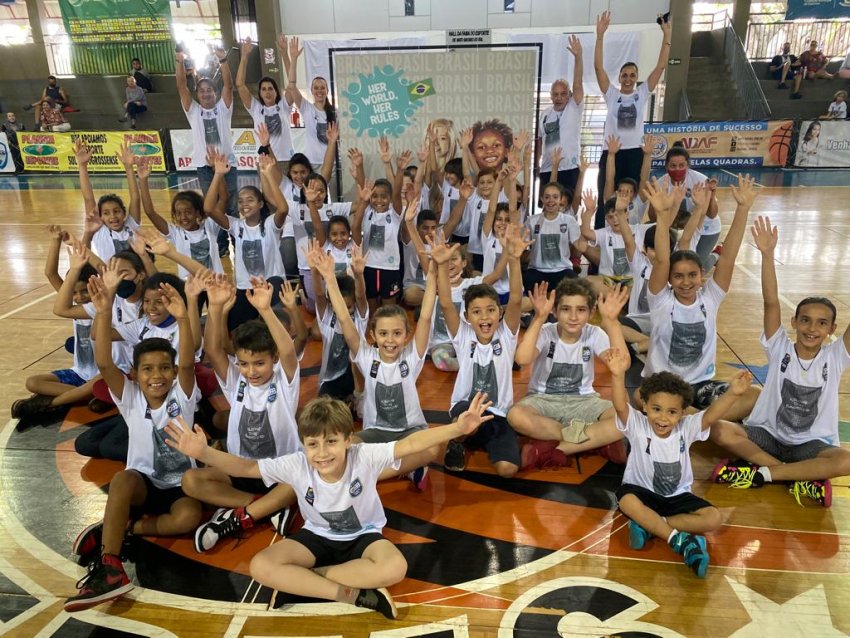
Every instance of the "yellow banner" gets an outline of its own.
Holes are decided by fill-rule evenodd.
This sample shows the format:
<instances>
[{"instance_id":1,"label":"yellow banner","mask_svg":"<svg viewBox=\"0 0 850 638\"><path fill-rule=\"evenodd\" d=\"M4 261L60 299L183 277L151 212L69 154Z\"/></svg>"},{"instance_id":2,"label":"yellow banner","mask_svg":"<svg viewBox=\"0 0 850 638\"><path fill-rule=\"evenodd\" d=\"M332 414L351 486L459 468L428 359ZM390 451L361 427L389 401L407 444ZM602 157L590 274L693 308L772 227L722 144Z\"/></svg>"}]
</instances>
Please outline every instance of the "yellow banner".
<instances>
[{"instance_id":1,"label":"yellow banner","mask_svg":"<svg viewBox=\"0 0 850 638\"><path fill-rule=\"evenodd\" d=\"M89 173L124 172L123 166L116 155L122 142L130 147L141 163L149 164L153 172L166 172L166 165L161 140L158 131L82 131L78 132L56 133L49 132L18 133L18 141L25 170L30 171L63 172L77 172L77 167L73 144L79 139L92 150L92 157L88 165Z\"/></svg>"}]
</instances>

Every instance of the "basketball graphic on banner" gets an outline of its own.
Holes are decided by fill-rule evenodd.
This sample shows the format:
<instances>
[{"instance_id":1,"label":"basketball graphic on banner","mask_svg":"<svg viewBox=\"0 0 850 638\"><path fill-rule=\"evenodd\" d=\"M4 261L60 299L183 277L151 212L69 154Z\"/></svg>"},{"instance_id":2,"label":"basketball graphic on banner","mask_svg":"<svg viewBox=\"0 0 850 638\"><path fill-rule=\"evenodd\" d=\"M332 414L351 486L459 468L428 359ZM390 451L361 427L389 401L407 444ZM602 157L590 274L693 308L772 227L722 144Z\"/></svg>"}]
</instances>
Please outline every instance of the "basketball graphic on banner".
<instances>
[{"instance_id":1,"label":"basketball graphic on banner","mask_svg":"<svg viewBox=\"0 0 850 638\"><path fill-rule=\"evenodd\" d=\"M778 166L785 166L790 152L793 126L793 122L782 122L782 124L772 131L769 144L769 152L771 157Z\"/></svg>"}]
</instances>

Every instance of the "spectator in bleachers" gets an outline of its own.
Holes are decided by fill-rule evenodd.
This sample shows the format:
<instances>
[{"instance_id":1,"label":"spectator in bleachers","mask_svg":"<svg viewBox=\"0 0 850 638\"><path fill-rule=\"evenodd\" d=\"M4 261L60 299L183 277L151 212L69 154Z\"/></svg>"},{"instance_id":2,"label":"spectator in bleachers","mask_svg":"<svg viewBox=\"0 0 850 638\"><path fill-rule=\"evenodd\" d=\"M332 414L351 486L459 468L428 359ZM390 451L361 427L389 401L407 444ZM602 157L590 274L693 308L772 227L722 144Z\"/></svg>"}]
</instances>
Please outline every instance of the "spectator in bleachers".
<instances>
[{"instance_id":1,"label":"spectator in bleachers","mask_svg":"<svg viewBox=\"0 0 850 638\"><path fill-rule=\"evenodd\" d=\"M66 121L62 113L62 109L50 98L44 98L39 105L39 127L41 131L66 132L71 129L71 124Z\"/></svg>"},{"instance_id":2,"label":"spectator in bleachers","mask_svg":"<svg viewBox=\"0 0 850 638\"><path fill-rule=\"evenodd\" d=\"M801 54L800 59L801 66L804 72L804 78L813 82L816 78L827 79L833 79L835 76L827 72L826 67L829 60L821 50L818 50L818 44L817 40L811 40L809 49Z\"/></svg>"},{"instance_id":3,"label":"spectator in bleachers","mask_svg":"<svg viewBox=\"0 0 850 638\"><path fill-rule=\"evenodd\" d=\"M129 119L131 129L136 129L136 120L139 115L147 111L146 95L144 90L138 86L134 75L128 75L125 91L126 100L124 104L124 115L117 121L126 123Z\"/></svg>"},{"instance_id":4,"label":"spectator in bleachers","mask_svg":"<svg viewBox=\"0 0 850 638\"><path fill-rule=\"evenodd\" d=\"M20 154L17 136L17 132L26 130L25 125L17 120L15 112L7 112L5 120L2 125L2 131L6 134L10 150L17 171L23 170L23 162Z\"/></svg>"},{"instance_id":5,"label":"spectator in bleachers","mask_svg":"<svg viewBox=\"0 0 850 638\"><path fill-rule=\"evenodd\" d=\"M847 91L843 90L840 90L835 93L833 102L829 106L828 112L825 117L828 119L846 119L848 111L846 102L847 98Z\"/></svg>"},{"instance_id":6,"label":"spectator in bleachers","mask_svg":"<svg viewBox=\"0 0 850 638\"><path fill-rule=\"evenodd\" d=\"M782 53L774 57L770 64L769 69L774 79L778 80L778 89L787 89L786 80L791 80L793 85L793 90L790 97L793 99L801 99L800 86L802 79L802 65L798 57L790 53L791 47L791 42L784 43Z\"/></svg>"},{"instance_id":7,"label":"spectator in bleachers","mask_svg":"<svg viewBox=\"0 0 850 638\"><path fill-rule=\"evenodd\" d=\"M34 117L36 126L39 126L42 120L40 111L43 100L47 98L51 99L54 105L61 110L71 111L76 110L71 107L69 97L63 88L59 85L56 77L51 74L48 78L48 84L43 90L40 98L35 102L23 106L24 110L28 111L35 107Z\"/></svg>"},{"instance_id":8,"label":"spectator in bleachers","mask_svg":"<svg viewBox=\"0 0 850 638\"><path fill-rule=\"evenodd\" d=\"M130 73L135 79L138 86L146 92L153 92L153 87L149 72L144 68L140 59L136 57L131 60L131 69Z\"/></svg>"}]
</instances>

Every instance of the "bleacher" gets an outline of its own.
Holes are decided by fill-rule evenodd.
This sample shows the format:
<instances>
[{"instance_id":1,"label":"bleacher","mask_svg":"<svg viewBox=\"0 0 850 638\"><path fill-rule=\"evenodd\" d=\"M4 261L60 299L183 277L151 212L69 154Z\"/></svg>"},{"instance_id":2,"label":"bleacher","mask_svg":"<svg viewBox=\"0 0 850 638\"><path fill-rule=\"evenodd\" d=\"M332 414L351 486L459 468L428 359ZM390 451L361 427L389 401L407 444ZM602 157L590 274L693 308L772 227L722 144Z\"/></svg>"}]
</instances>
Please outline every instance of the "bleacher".
<instances>
[{"instance_id":1,"label":"bleacher","mask_svg":"<svg viewBox=\"0 0 850 638\"><path fill-rule=\"evenodd\" d=\"M803 97L799 99L790 99L792 80L787 80L788 90L777 89L777 81L771 78L768 70L769 62L753 62L753 66L757 76L760 80L761 86L770 106L773 119L811 119L824 115L833 99L834 93L841 89L848 90L848 80L837 78L830 80L819 79L812 81L803 79L800 91ZM844 60L838 59L829 63L827 67L828 72L835 74Z\"/></svg>"}]
</instances>

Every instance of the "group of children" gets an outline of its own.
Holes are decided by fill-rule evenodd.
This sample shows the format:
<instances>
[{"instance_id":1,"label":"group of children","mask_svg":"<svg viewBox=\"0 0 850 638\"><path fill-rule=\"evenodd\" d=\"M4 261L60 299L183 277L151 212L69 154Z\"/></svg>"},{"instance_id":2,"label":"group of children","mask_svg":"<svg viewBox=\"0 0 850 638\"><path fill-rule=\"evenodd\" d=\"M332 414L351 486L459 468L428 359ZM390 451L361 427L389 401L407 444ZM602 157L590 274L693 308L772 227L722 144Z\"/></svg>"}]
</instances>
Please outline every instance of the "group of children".
<instances>
[{"instance_id":1,"label":"group of children","mask_svg":"<svg viewBox=\"0 0 850 638\"><path fill-rule=\"evenodd\" d=\"M469 449L483 449L498 476L508 478L524 469L563 466L571 454L607 446L630 447L618 502L630 521L630 545L639 550L654 536L664 539L701 578L710 564L705 534L721 526L722 516L710 503L692 493L691 443L712 438L738 460L720 462L711 478L738 487L758 487L770 481L791 481L793 494L831 504L829 477L850 474L850 454L838 445L838 382L849 362L850 330L835 342L836 306L820 296L801 300L791 322L797 338L791 342L782 325L774 262L778 231L763 217L751 229L762 258L764 334L770 370L763 390L753 386L748 371L725 383L716 380L717 315L727 293L756 192L754 181L744 176L731 189L737 207L717 262L695 251L717 211L713 184L691 179L685 149L672 148L662 180L615 179L616 138L609 139L603 228L590 228L596 197L586 192L580 217L583 162L572 194L554 180L542 186L542 213L520 199L517 178L529 161L527 144L515 145L504 168L474 170L450 159L441 170L435 160L436 139L429 138L412 168L409 153L385 157L386 178L366 182L360 152L349 153L359 198L350 204L328 203L326 176L290 162L284 177L268 147L259 159L260 185L238 190L238 217L227 216L227 157L210 155L216 174L205 197L183 190L173 198L170 221L155 211L148 184L149 169L124 148L120 153L130 190L129 206L113 194L95 200L87 173L88 149L78 144L76 154L87 214L82 239L51 226L46 275L58 292L53 311L74 321L74 367L26 380L34 396L15 403L12 413L25 425L87 399L119 408L127 434L126 468L113 477L103 519L83 529L72 549L89 571L64 609L78 611L121 596L133 587L122 566L125 545L134 535L165 536L192 533L198 553L269 518L283 540L255 555L250 575L261 584L300 596L348 602L394 618L398 612L386 588L404 578L407 564L399 551L380 534L386 520L375 486L379 480L406 475L423 490L431 462L462 472ZM435 368L456 374L448 409L452 424L428 428L416 384L429 355ZM318 395L299 410L301 353L311 336L323 343ZM193 427L198 403L220 388L231 409ZM225 271L215 245L220 227L233 237L233 281ZM602 399L594 388L596 357L612 372L612 399ZM625 372L644 351L643 382L631 398L626 391ZM514 401L513 371L532 365L527 397ZM285 268L281 237L291 222L296 268ZM62 243L69 244L70 267L64 279L57 272ZM153 258L177 262L179 276L158 272ZM582 255L599 269L596 278L578 277ZM296 507L305 521L302 530L288 534ZM208 438L224 439L225 452L208 445ZM143 209L155 230L140 226ZM204 504L218 509L205 521Z\"/></svg>"}]
</instances>

